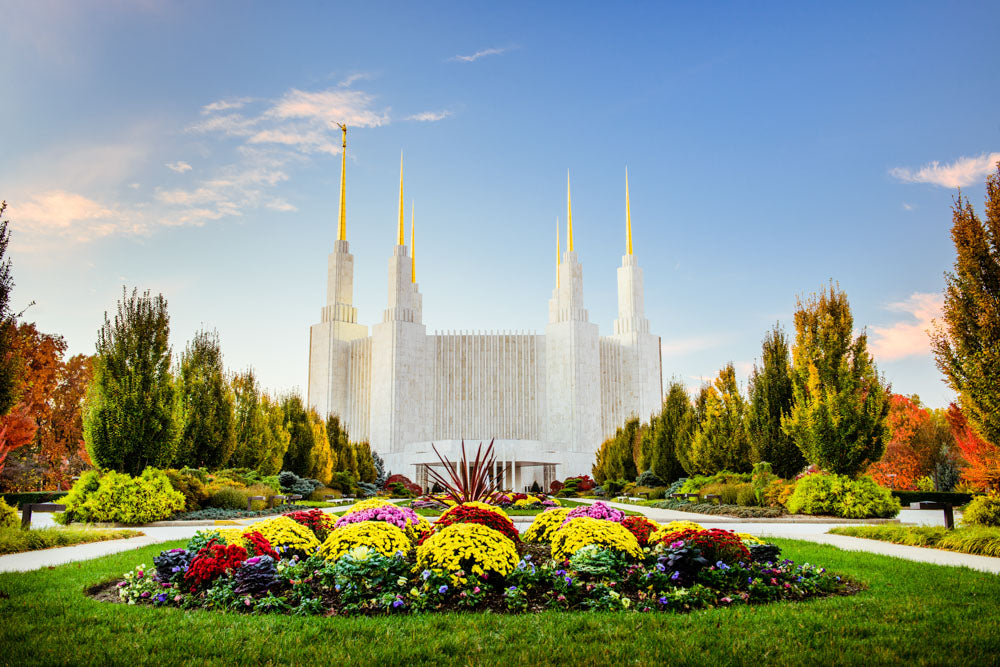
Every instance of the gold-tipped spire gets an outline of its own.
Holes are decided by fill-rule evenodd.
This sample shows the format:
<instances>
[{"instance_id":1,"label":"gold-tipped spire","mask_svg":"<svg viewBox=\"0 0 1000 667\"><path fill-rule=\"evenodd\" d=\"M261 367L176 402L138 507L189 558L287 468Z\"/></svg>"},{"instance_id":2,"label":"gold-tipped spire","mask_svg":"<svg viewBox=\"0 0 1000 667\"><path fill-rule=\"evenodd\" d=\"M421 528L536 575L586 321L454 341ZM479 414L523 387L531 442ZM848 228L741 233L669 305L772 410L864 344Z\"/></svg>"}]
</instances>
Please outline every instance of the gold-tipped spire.
<instances>
[{"instance_id":1,"label":"gold-tipped spire","mask_svg":"<svg viewBox=\"0 0 1000 667\"><path fill-rule=\"evenodd\" d=\"M346 124L336 123L342 131L342 168L340 188L340 202L338 224L338 234L337 239L346 241L346 142L347 128Z\"/></svg>"},{"instance_id":2,"label":"gold-tipped spire","mask_svg":"<svg viewBox=\"0 0 1000 667\"><path fill-rule=\"evenodd\" d=\"M567 169L567 208L568 230L567 250L571 252L574 250L572 227L572 213L571 206L570 183L569 171Z\"/></svg>"},{"instance_id":3,"label":"gold-tipped spire","mask_svg":"<svg viewBox=\"0 0 1000 667\"><path fill-rule=\"evenodd\" d=\"M557 249L556 256L557 260L556 264L557 290L560 286L560 278L561 252L561 245L559 223L558 216L556 222Z\"/></svg>"},{"instance_id":4,"label":"gold-tipped spire","mask_svg":"<svg viewBox=\"0 0 1000 667\"><path fill-rule=\"evenodd\" d=\"M627 166L626 169L626 210L627 244L627 255L633 255L632 237L630 217L630 209L629 188Z\"/></svg>"},{"instance_id":5,"label":"gold-tipped spire","mask_svg":"<svg viewBox=\"0 0 1000 667\"><path fill-rule=\"evenodd\" d=\"M404 207L403 174L403 157L401 151L400 164L400 175L399 198L398 231L398 245L405 245L404 224Z\"/></svg>"},{"instance_id":6,"label":"gold-tipped spire","mask_svg":"<svg viewBox=\"0 0 1000 667\"><path fill-rule=\"evenodd\" d=\"M414 223L415 217L415 202L411 199L411 241L410 245L411 263L411 282L415 284L415 227Z\"/></svg>"}]
</instances>

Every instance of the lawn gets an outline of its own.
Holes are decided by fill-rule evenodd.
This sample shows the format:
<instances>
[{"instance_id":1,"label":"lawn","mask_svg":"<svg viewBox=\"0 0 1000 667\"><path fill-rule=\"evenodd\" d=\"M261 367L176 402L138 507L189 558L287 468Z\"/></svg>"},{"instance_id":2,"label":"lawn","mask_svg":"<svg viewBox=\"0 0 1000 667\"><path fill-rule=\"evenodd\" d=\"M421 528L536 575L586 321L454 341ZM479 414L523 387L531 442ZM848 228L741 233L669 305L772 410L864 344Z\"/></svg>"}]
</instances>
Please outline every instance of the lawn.
<instances>
[{"instance_id":1,"label":"lawn","mask_svg":"<svg viewBox=\"0 0 1000 667\"><path fill-rule=\"evenodd\" d=\"M0 575L0 664L204 663L405 664L432 662L439 664L750 664L856 663L989 664L1000 652L1000 577L968 570L899 560L799 541L775 540L793 560L822 564L865 583L869 587L857 595L791 603L699 611L690 614L586 613L548 612L536 615L452 614L345 618L257 616L138 607L97 602L83 595L86 588L115 578L139 563L148 563L163 548L184 545L179 541L37 572Z\"/></svg>"}]
</instances>

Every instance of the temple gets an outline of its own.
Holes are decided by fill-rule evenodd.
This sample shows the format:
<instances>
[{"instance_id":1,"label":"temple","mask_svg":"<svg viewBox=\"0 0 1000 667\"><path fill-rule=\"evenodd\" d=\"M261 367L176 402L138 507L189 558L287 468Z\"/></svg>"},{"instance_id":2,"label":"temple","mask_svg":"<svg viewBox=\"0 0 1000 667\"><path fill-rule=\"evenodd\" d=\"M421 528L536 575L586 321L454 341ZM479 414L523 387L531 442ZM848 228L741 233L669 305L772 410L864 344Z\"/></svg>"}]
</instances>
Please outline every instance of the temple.
<instances>
[{"instance_id":1,"label":"temple","mask_svg":"<svg viewBox=\"0 0 1000 667\"><path fill-rule=\"evenodd\" d=\"M627 172L625 253L617 270L618 312L611 336L601 336L584 306L582 266L573 245L572 208L568 175L566 245L563 250L557 231L556 285L549 303L545 333L452 331L428 333L422 319L422 298L416 279L414 215L411 208L410 245L405 244L402 157L397 238L388 265L388 296L381 320L370 328L360 323L353 301L354 259L350 252L346 228L346 127L342 126L343 145L338 234L328 261L327 298L318 323L310 328L308 403L322 415L338 414L354 441L368 441L392 472L404 474L426 488L428 465L440 465L430 444L454 460L462 440L473 447L494 440L498 474L506 474L505 487L521 490L535 482L547 488L552 480L590 472L596 450L631 416L649 417L662 403L662 371L659 336L652 334L644 312L643 276L633 253Z\"/></svg>"}]
</instances>

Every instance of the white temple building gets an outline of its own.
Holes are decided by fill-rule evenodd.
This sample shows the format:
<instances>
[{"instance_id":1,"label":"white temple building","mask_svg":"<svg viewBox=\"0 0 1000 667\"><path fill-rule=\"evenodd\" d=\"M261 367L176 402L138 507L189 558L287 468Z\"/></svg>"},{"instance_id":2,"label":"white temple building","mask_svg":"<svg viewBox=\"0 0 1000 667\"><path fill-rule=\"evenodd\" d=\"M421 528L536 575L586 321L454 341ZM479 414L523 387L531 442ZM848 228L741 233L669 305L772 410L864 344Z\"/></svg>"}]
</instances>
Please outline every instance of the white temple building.
<instances>
[{"instance_id":1,"label":"white temple building","mask_svg":"<svg viewBox=\"0 0 1000 667\"><path fill-rule=\"evenodd\" d=\"M346 131L344 127L338 236L328 260L327 298L319 322L310 328L308 403L322 416L337 414L345 424L353 441L368 441L393 473L403 473L426 488L426 465L440 465L430 445L455 461L463 438L471 458L479 443L494 440L498 471L506 470L505 487L520 490L538 481L546 490L552 480L590 472L598 447L632 416L646 417L659 410L662 402L662 371L659 336L652 334L644 312L642 272L632 252L631 227L626 173L626 251L617 270L618 312L611 336L601 336L584 306L582 266L573 247L572 211L567 180L567 245L563 251L557 238L557 274L544 334L530 333L453 331L428 333L422 318L422 297L415 279L414 234L412 218L409 247L404 236L402 164L397 242L388 263L388 300L380 321L371 327L359 323L353 300L354 262L346 235Z\"/></svg>"}]
</instances>

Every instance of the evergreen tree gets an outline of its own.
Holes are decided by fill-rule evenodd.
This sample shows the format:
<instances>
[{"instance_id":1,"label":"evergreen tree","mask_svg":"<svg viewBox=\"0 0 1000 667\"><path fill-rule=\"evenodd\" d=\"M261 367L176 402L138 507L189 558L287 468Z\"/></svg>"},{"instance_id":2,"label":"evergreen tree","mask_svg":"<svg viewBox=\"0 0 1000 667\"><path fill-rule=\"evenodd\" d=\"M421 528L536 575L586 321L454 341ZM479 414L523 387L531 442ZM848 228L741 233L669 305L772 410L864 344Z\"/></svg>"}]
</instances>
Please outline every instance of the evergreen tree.
<instances>
[{"instance_id":1,"label":"evergreen tree","mask_svg":"<svg viewBox=\"0 0 1000 667\"><path fill-rule=\"evenodd\" d=\"M693 402L691 410L686 413L684 426L680 432L680 436L676 442L675 451L679 462L688 475L698 474L698 469L692 460L691 456L694 437L701 427L705 420L707 411L708 398L712 390L712 384L705 384L700 389Z\"/></svg>"},{"instance_id":2,"label":"evergreen tree","mask_svg":"<svg viewBox=\"0 0 1000 667\"><path fill-rule=\"evenodd\" d=\"M233 453L229 460L229 465L238 468L249 468L257 470L260 466L266 453L265 442L268 428L265 408L258 381L252 369L248 369L232 376L230 384L234 400L234 431L235 445Z\"/></svg>"},{"instance_id":3,"label":"evergreen tree","mask_svg":"<svg viewBox=\"0 0 1000 667\"><path fill-rule=\"evenodd\" d=\"M196 333L181 356L179 375L183 421L182 433L175 459L175 466L219 468L227 464L236 446L234 415L234 396L225 377L220 341L216 331L209 332L204 330Z\"/></svg>"},{"instance_id":4,"label":"evergreen tree","mask_svg":"<svg viewBox=\"0 0 1000 667\"><path fill-rule=\"evenodd\" d=\"M17 344L18 336L16 318L12 310L10 300L14 285L10 259L7 255L7 249L10 237L8 222L4 217L7 202L3 201L0 205L0 416L6 415L17 402L19 398L24 364Z\"/></svg>"},{"instance_id":5,"label":"evergreen tree","mask_svg":"<svg viewBox=\"0 0 1000 667\"><path fill-rule=\"evenodd\" d=\"M627 421L624 426L617 429L615 435L604 442L597 453L592 472L594 478L600 485L609 480L621 480L634 481L638 474L634 454L642 436L642 427L638 418L633 417Z\"/></svg>"},{"instance_id":6,"label":"evergreen tree","mask_svg":"<svg viewBox=\"0 0 1000 667\"><path fill-rule=\"evenodd\" d=\"M736 380L734 365L730 363L720 370L719 375L707 392L705 403L705 416L693 438L688 455L690 465L700 473L713 474L720 471L749 472L751 468L749 435L747 428L747 406Z\"/></svg>"},{"instance_id":7,"label":"evergreen tree","mask_svg":"<svg viewBox=\"0 0 1000 667\"><path fill-rule=\"evenodd\" d=\"M766 334L762 344L762 365L759 369L755 363L749 384L748 428L751 448L751 458L754 463L767 462L772 464L772 470L782 478L791 478L805 467L805 460L800 450L781 427L782 419L791 413L794 397L791 373L791 361L787 337L779 325Z\"/></svg>"},{"instance_id":8,"label":"evergreen tree","mask_svg":"<svg viewBox=\"0 0 1000 667\"><path fill-rule=\"evenodd\" d=\"M294 472L301 477L318 479L326 485L330 481L336 462L328 441L324 422L313 409L305 407L301 397L295 393L285 396L281 405L284 416L284 428L289 434L289 443L284 458L282 469Z\"/></svg>"},{"instance_id":9,"label":"evergreen tree","mask_svg":"<svg viewBox=\"0 0 1000 667\"><path fill-rule=\"evenodd\" d=\"M953 207L952 237L957 255L953 272L947 273L942 321L932 335L937 365L958 397L958 403L969 424L987 441L1000 445L1000 161L995 172L986 178L985 221L978 217L970 201L959 196Z\"/></svg>"},{"instance_id":10,"label":"evergreen tree","mask_svg":"<svg viewBox=\"0 0 1000 667\"><path fill-rule=\"evenodd\" d=\"M341 422L338 416L331 414L326 419L326 434L331 449L336 459L335 472L347 472L358 479L358 466L354 450L349 441L349 435L346 428Z\"/></svg>"},{"instance_id":11,"label":"evergreen tree","mask_svg":"<svg viewBox=\"0 0 1000 667\"><path fill-rule=\"evenodd\" d=\"M354 443L353 447L357 463L358 475L359 480L363 482L374 483L378 476L370 446L368 442L362 442L360 443Z\"/></svg>"},{"instance_id":12,"label":"evergreen tree","mask_svg":"<svg viewBox=\"0 0 1000 667\"><path fill-rule=\"evenodd\" d=\"M830 472L854 476L881 458L885 449L886 425L890 393L867 350L867 334L853 335L853 318L846 294L831 283L828 289L804 302L799 299L795 315L796 340L792 351L794 403L791 413L783 419L782 426L808 461Z\"/></svg>"},{"instance_id":13,"label":"evergreen tree","mask_svg":"<svg viewBox=\"0 0 1000 667\"><path fill-rule=\"evenodd\" d=\"M265 417L265 427L260 460L256 468L261 475L276 475L281 471L284 458L289 447L291 435L285 427L285 416L281 404L264 393L261 397L261 409Z\"/></svg>"},{"instance_id":14,"label":"evergreen tree","mask_svg":"<svg viewBox=\"0 0 1000 667\"><path fill-rule=\"evenodd\" d=\"M173 458L180 433L178 395L170 370L171 352L168 344L169 324L166 301L161 294L152 298L147 290L141 297L135 289L130 296L123 288L123 295L117 306L117 315L112 323L105 312L104 324L99 331L93 368L94 376L88 395L84 421L84 436L88 453L96 466L138 476L147 466L168 466Z\"/></svg>"},{"instance_id":15,"label":"evergreen tree","mask_svg":"<svg viewBox=\"0 0 1000 667\"><path fill-rule=\"evenodd\" d=\"M380 488L383 488L391 472L386 467L383 458L376 452L369 449L372 458L372 462L376 472L375 485Z\"/></svg>"},{"instance_id":16,"label":"evergreen tree","mask_svg":"<svg viewBox=\"0 0 1000 667\"><path fill-rule=\"evenodd\" d=\"M669 483L685 475L677 455L678 445L689 438L690 418L693 408L683 384L675 380L670 385L660 413L652 415L648 428L644 430L640 447L641 454L639 467L645 471L651 471L659 478Z\"/></svg>"},{"instance_id":17,"label":"evergreen tree","mask_svg":"<svg viewBox=\"0 0 1000 667\"><path fill-rule=\"evenodd\" d=\"M325 422L313 408L308 408L308 415L309 421L312 429L314 446L311 456L313 468L312 477L319 480L324 484L329 486L337 468L338 460L336 455L330 445L326 432Z\"/></svg>"}]
</instances>

